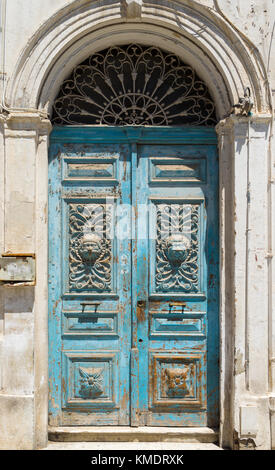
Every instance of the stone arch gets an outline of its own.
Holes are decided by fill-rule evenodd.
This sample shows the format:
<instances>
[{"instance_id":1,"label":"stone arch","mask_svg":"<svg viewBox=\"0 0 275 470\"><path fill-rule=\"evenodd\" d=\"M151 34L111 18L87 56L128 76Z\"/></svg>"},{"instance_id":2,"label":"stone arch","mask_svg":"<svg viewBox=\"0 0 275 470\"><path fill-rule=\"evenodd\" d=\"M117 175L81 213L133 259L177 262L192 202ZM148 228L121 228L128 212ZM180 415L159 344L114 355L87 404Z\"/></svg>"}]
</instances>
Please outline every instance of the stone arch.
<instances>
[{"instance_id":1,"label":"stone arch","mask_svg":"<svg viewBox=\"0 0 275 470\"><path fill-rule=\"evenodd\" d=\"M192 0L172 1L143 1L139 12L129 17L125 12L125 2L103 0L92 2L85 0L75 0L69 5L60 10L43 25L31 39L21 54L7 88L6 99L7 105L12 108L38 109L49 113L54 99L63 81L69 74L73 67L90 55L113 44L119 45L134 42L146 45L155 45L176 54L186 63L190 64L201 78L206 82L216 104L218 118L221 119L229 114L232 105L242 96L245 87L250 87L255 112L263 113L269 111L269 97L267 88L265 71L260 59L253 54L246 43L222 17L213 11Z\"/></svg>"}]
</instances>

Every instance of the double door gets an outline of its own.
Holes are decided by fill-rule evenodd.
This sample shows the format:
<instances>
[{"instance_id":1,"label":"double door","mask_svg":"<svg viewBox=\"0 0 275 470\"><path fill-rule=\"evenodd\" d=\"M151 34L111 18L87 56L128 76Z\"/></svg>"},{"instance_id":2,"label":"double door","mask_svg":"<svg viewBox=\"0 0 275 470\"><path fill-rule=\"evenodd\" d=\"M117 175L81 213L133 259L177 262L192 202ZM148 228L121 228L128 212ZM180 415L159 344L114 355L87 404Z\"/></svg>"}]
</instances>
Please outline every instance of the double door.
<instances>
[{"instance_id":1,"label":"double door","mask_svg":"<svg viewBox=\"0 0 275 470\"><path fill-rule=\"evenodd\" d=\"M217 204L218 168L216 145L208 138L207 144L190 141L170 143L169 132L165 139L160 128L155 129L153 140L145 131L138 144L122 130L113 130L113 142L109 131L73 128L70 132L61 129L53 131L49 165L49 355L50 386L49 419L51 425L62 426L130 425L139 426L216 426L218 414L218 212Z\"/></svg>"}]
</instances>

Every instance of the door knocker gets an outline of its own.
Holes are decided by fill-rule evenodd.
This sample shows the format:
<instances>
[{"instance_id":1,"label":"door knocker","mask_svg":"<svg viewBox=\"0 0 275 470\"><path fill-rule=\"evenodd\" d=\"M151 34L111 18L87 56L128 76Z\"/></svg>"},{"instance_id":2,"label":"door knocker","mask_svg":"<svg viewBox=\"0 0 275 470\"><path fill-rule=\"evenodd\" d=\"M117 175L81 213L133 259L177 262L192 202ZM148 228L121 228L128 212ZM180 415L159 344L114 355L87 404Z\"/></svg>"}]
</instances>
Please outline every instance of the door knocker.
<instances>
[{"instance_id":1,"label":"door knocker","mask_svg":"<svg viewBox=\"0 0 275 470\"><path fill-rule=\"evenodd\" d=\"M84 263L94 264L99 257L102 251L102 241L100 237L96 234L94 233L87 233L83 235L80 246L79 245L78 251Z\"/></svg>"},{"instance_id":2,"label":"door knocker","mask_svg":"<svg viewBox=\"0 0 275 470\"><path fill-rule=\"evenodd\" d=\"M186 236L181 233L176 233L166 238L166 255L170 263L175 266L180 266L184 262L188 255L188 251L190 247L190 240Z\"/></svg>"}]
</instances>

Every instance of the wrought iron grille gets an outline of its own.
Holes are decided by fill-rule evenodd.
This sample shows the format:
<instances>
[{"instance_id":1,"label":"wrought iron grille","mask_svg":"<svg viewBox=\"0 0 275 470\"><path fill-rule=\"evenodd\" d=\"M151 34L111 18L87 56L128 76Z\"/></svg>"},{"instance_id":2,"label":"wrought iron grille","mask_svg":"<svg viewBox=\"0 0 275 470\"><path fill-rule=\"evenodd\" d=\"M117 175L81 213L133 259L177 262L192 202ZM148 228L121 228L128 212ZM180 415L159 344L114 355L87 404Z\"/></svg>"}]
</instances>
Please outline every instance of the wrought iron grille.
<instances>
[{"instance_id":1,"label":"wrought iron grille","mask_svg":"<svg viewBox=\"0 0 275 470\"><path fill-rule=\"evenodd\" d=\"M150 47L133 45L111 47L93 55L79 65L75 67L71 75L62 85L53 107L52 123L58 125L116 125L125 126L150 125L155 126L178 125L203 125L212 126L216 124L215 105L204 82L199 78L191 67L183 63L176 55L165 52L156 47Z\"/></svg>"}]
</instances>

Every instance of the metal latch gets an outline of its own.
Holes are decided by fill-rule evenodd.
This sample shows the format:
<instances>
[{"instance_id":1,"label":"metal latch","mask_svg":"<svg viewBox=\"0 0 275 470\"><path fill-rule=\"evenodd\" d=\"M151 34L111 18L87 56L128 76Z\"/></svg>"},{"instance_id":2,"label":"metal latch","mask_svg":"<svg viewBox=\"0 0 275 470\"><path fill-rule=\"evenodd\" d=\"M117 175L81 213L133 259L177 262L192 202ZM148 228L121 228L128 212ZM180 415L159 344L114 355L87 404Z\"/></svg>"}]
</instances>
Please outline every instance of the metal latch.
<instances>
[{"instance_id":1,"label":"metal latch","mask_svg":"<svg viewBox=\"0 0 275 470\"><path fill-rule=\"evenodd\" d=\"M92 313L96 314L98 308L101 303L102 302L81 302L80 304L82 307L82 313L84 313L86 305L87 306L93 306L94 308L94 312L90 312L88 313Z\"/></svg>"}]
</instances>

